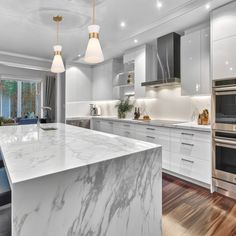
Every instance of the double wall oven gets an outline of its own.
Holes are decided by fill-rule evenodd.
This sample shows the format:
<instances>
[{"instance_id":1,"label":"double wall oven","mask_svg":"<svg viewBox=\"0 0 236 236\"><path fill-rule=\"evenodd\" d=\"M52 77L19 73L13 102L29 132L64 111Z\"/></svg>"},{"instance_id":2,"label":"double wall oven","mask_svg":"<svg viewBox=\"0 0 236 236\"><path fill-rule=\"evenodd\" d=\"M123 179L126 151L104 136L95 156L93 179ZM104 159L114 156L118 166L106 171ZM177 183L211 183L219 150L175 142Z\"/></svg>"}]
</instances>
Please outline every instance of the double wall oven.
<instances>
[{"instance_id":1,"label":"double wall oven","mask_svg":"<svg viewBox=\"0 0 236 236\"><path fill-rule=\"evenodd\" d=\"M213 168L212 173L214 186L217 187L218 191L230 196L236 199L236 78L232 79L228 79L220 80L213 81Z\"/></svg>"}]
</instances>

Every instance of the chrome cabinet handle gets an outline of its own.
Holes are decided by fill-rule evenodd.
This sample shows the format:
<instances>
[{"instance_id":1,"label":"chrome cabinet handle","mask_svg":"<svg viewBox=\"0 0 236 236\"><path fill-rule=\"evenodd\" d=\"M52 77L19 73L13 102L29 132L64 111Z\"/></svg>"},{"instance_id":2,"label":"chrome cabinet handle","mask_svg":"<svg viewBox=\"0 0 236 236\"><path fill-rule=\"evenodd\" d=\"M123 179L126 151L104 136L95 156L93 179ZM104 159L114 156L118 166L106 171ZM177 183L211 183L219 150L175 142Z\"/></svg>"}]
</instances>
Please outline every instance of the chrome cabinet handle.
<instances>
[{"instance_id":1,"label":"chrome cabinet handle","mask_svg":"<svg viewBox=\"0 0 236 236\"><path fill-rule=\"evenodd\" d=\"M109 122L109 124L113 124L113 122Z\"/></svg>"},{"instance_id":2,"label":"chrome cabinet handle","mask_svg":"<svg viewBox=\"0 0 236 236\"><path fill-rule=\"evenodd\" d=\"M180 134L190 136L194 136L194 134L190 133L185 133L183 132Z\"/></svg>"},{"instance_id":3,"label":"chrome cabinet handle","mask_svg":"<svg viewBox=\"0 0 236 236\"><path fill-rule=\"evenodd\" d=\"M147 128L145 129L155 131L155 129L153 128Z\"/></svg>"},{"instance_id":4,"label":"chrome cabinet handle","mask_svg":"<svg viewBox=\"0 0 236 236\"><path fill-rule=\"evenodd\" d=\"M193 163L195 162L190 160L183 158L180 160L187 162L194 164Z\"/></svg>"},{"instance_id":5,"label":"chrome cabinet handle","mask_svg":"<svg viewBox=\"0 0 236 236\"><path fill-rule=\"evenodd\" d=\"M190 146L193 147L194 145L195 144L186 143L182 142L182 145Z\"/></svg>"},{"instance_id":6,"label":"chrome cabinet handle","mask_svg":"<svg viewBox=\"0 0 236 236\"><path fill-rule=\"evenodd\" d=\"M151 136L145 136L148 138L155 139L155 137Z\"/></svg>"},{"instance_id":7,"label":"chrome cabinet handle","mask_svg":"<svg viewBox=\"0 0 236 236\"><path fill-rule=\"evenodd\" d=\"M131 126L127 124L125 124L122 126L129 127Z\"/></svg>"}]
</instances>

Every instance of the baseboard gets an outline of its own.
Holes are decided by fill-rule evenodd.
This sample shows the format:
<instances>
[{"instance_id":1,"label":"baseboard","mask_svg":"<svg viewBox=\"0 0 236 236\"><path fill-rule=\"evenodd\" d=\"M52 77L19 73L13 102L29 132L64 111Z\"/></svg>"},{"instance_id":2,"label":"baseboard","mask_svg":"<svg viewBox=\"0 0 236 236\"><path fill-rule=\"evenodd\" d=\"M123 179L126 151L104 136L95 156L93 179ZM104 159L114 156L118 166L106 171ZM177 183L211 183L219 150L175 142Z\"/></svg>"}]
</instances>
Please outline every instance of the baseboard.
<instances>
[{"instance_id":1,"label":"baseboard","mask_svg":"<svg viewBox=\"0 0 236 236\"><path fill-rule=\"evenodd\" d=\"M198 181L194 179L187 177L184 176L170 171L165 169L162 169L162 172L173 176L184 180L191 183L195 184L208 189L211 190L211 185L209 184L204 183L200 181Z\"/></svg>"}]
</instances>

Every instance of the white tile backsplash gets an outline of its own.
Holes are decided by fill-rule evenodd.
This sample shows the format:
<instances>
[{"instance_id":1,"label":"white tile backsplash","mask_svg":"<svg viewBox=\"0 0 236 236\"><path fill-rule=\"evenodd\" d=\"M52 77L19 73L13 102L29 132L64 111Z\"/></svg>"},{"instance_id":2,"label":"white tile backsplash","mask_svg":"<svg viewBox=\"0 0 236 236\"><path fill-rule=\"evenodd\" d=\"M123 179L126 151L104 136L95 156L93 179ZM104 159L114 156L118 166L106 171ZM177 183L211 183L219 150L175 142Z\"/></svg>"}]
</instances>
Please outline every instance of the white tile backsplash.
<instances>
[{"instance_id":1,"label":"white tile backsplash","mask_svg":"<svg viewBox=\"0 0 236 236\"><path fill-rule=\"evenodd\" d=\"M140 107L140 111L142 112L142 115L146 114L155 119L164 119L186 121L192 121L193 118L197 119L198 113L205 109L211 110L211 97L207 96L195 97L181 96L181 87L170 87L172 88L147 89L147 99L136 99L138 100L131 99L131 101L136 107ZM117 116L117 108L114 107L119 101L103 101L101 102L79 102L67 103L67 117L72 117L89 115L89 104L92 103L96 104L101 107L102 115L107 116ZM126 116L133 117L133 112L132 112Z\"/></svg>"}]
</instances>

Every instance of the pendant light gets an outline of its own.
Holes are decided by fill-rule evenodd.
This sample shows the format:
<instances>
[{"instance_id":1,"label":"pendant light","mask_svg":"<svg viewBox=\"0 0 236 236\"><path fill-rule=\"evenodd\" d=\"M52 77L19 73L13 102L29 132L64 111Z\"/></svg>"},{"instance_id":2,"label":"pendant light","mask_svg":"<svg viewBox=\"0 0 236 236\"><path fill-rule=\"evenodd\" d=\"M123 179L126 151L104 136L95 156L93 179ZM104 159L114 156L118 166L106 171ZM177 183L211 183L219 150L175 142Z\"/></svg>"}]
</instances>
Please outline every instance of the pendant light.
<instances>
[{"instance_id":1,"label":"pendant light","mask_svg":"<svg viewBox=\"0 0 236 236\"><path fill-rule=\"evenodd\" d=\"M53 48L54 48L54 57L51 68L51 72L56 73L61 73L65 72L65 69L63 61L61 56L62 46L58 44L59 40L59 24L62 20L62 16L54 16L53 19L56 22L57 26L56 44Z\"/></svg>"},{"instance_id":2,"label":"pendant light","mask_svg":"<svg viewBox=\"0 0 236 236\"><path fill-rule=\"evenodd\" d=\"M93 10L92 25L88 26L89 36L89 40L84 60L88 63L93 64L99 63L104 61L104 57L103 54L99 40L99 36L100 26L95 24L95 0L93 0Z\"/></svg>"}]
</instances>

